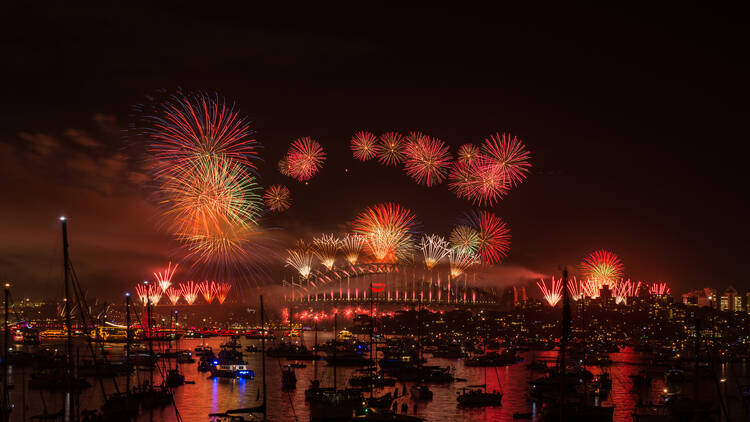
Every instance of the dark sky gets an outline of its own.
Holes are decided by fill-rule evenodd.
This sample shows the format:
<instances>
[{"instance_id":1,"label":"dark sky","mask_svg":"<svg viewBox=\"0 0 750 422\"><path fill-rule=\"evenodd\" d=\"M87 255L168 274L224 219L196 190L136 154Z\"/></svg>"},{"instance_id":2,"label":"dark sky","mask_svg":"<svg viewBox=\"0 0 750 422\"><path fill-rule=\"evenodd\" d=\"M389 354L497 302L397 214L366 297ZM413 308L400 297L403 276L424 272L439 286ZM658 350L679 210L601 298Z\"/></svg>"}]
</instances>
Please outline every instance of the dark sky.
<instances>
[{"instance_id":1,"label":"dark sky","mask_svg":"<svg viewBox=\"0 0 750 422\"><path fill-rule=\"evenodd\" d=\"M514 242L506 264L553 275L560 264L575 265L590 251L604 247L620 255L632 279L669 282L676 291L702 286L750 288L744 261L748 253L747 240L745 127L748 89L747 31L738 11L671 8L667 10L557 9L512 10L451 7L410 9L289 7L284 10L216 8L205 1L194 8L178 3L150 8L113 6L94 9L60 7L10 10L1 32L3 91L0 118L0 172L3 192L0 213L0 277L11 279L23 294L51 296L59 292L59 237L56 217L63 212L71 216L71 251L82 277L96 292L113 294L142 279L168 259L174 246L157 226L157 212L144 185L144 174L132 163L144 146L124 132L133 106L154 90L181 88L217 92L236 102L250 119L264 148L263 184L287 182L296 201L289 213L266 223L302 234L335 229L369 204L394 200L416 212L426 231L447 235L457 216L470 207L442 186L428 188L416 185L399 170L352 160L347 140L357 131L424 131L456 146L466 142L480 143L490 133L507 130L522 138L532 152L533 169L526 182L491 209L510 224ZM300 136L317 138L328 152L326 166L308 187L285 179L274 168L291 140Z\"/></svg>"}]
</instances>

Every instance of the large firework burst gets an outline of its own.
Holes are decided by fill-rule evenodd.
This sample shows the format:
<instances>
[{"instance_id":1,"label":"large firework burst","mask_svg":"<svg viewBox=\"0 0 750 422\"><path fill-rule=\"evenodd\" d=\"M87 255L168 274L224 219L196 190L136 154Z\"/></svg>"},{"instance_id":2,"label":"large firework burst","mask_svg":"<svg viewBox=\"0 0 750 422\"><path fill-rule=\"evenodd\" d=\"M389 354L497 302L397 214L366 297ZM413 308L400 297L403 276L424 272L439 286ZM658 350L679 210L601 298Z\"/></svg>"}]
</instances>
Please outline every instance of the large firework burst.
<instances>
[{"instance_id":1,"label":"large firework burst","mask_svg":"<svg viewBox=\"0 0 750 422\"><path fill-rule=\"evenodd\" d=\"M370 253L380 262L392 262L410 259L414 243L414 232L416 224L415 215L409 210L394 203L382 203L367 208L356 217L352 224L353 231L364 238Z\"/></svg>"},{"instance_id":2,"label":"large firework burst","mask_svg":"<svg viewBox=\"0 0 750 422\"><path fill-rule=\"evenodd\" d=\"M460 250L464 252L472 253L476 253L480 247L479 232L475 229L465 225L457 225L451 232L449 238L452 248Z\"/></svg>"},{"instance_id":3,"label":"large firework burst","mask_svg":"<svg viewBox=\"0 0 750 422\"><path fill-rule=\"evenodd\" d=\"M405 150L406 159L404 168L407 174L418 183L430 186L441 183L447 175L450 164L451 157L448 145L439 139L419 134L411 134Z\"/></svg>"},{"instance_id":4,"label":"large firework burst","mask_svg":"<svg viewBox=\"0 0 750 422\"><path fill-rule=\"evenodd\" d=\"M377 144L377 137L372 133L365 131L358 131L352 138L350 147L353 153L353 157L361 161L367 161L376 156L379 150L379 146Z\"/></svg>"},{"instance_id":5,"label":"large firework burst","mask_svg":"<svg viewBox=\"0 0 750 422\"><path fill-rule=\"evenodd\" d=\"M420 243L420 248L423 254L425 266L430 270L442 259L447 256L450 251L450 244L443 237L433 234L431 235L423 236Z\"/></svg>"},{"instance_id":6,"label":"large firework burst","mask_svg":"<svg viewBox=\"0 0 750 422\"><path fill-rule=\"evenodd\" d=\"M309 181L319 170L326 158L326 154L319 143L309 137L303 137L293 141L286 156L291 176L300 181Z\"/></svg>"},{"instance_id":7,"label":"large firework burst","mask_svg":"<svg viewBox=\"0 0 750 422\"><path fill-rule=\"evenodd\" d=\"M336 256L341 247L341 241L332 234L325 234L320 237L313 239L314 251L323 266L330 270L334 267Z\"/></svg>"},{"instance_id":8,"label":"large firework burst","mask_svg":"<svg viewBox=\"0 0 750 422\"><path fill-rule=\"evenodd\" d=\"M520 184L525 178L531 166L529 161L531 156L525 145L516 137L505 133L501 134L497 133L484 140L482 147L483 153L490 161L486 164L497 169L503 177L513 186Z\"/></svg>"},{"instance_id":9,"label":"large firework burst","mask_svg":"<svg viewBox=\"0 0 750 422\"><path fill-rule=\"evenodd\" d=\"M292 200L290 190L285 186L276 184L268 187L265 192L263 198L265 203L269 210L276 212L283 212L290 208Z\"/></svg>"},{"instance_id":10,"label":"large firework burst","mask_svg":"<svg viewBox=\"0 0 750 422\"><path fill-rule=\"evenodd\" d=\"M599 284L610 284L623 277L624 266L617 255L604 249L593 252L586 256L580 265L580 270L583 275L590 279L595 281Z\"/></svg>"},{"instance_id":11,"label":"large firework burst","mask_svg":"<svg viewBox=\"0 0 750 422\"><path fill-rule=\"evenodd\" d=\"M489 160L483 155L478 155L469 163L459 160L453 163L449 176L449 189L455 192L457 197L462 198L469 199L473 204L483 206L491 206L505 196L510 187L504 175L498 166L488 164Z\"/></svg>"},{"instance_id":12,"label":"large firework burst","mask_svg":"<svg viewBox=\"0 0 750 422\"><path fill-rule=\"evenodd\" d=\"M379 162L386 165L398 165L405 159L404 150L404 141L403 136L395 132L388 132L381 135L377 154Z\"/></svg>"},{"instance_id":13,"label":"large firework burst","mask_svg":"<svg viewBox=\"0 0 750 422\"><path fill-rule=\"evenodd\" d=\"M502 259L506 257L510 249L511 234L507 225L501 218L490 212L486 211L478 211L474 210L465 214L461 220L462 223L474 229L478 232L478 252L481 258L482 263L487 264L493 264L501 262Z\"/></svg>"}]
</instances>

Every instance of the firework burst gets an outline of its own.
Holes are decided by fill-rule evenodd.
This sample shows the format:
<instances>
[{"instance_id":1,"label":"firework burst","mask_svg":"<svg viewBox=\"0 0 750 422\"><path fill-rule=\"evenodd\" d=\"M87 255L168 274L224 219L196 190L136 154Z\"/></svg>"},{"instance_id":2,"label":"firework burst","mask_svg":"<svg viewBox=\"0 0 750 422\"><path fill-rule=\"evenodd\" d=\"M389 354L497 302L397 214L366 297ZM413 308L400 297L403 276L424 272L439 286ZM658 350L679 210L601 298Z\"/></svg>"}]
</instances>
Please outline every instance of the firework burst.
<instances>
[{"instance_id":1,"label":"firework burst","mask_svg":"<svg viewBox=\"0 0 750 422\"><path fill-rule=\"evenodd\" d=\"M284 156L279 160L277 164L279 172L283 175L288 177L292 177L292 174L289 167L288 157Z\"/></svg>"},{"instance_id":2,"label":"firework burst","mask_svg":"<svg viewBox=\"0 0 750 422\"><path fill-rule=\"evenodd\" d=\"M389 132L380 136L380 143L378 146L377 156L380 163L390 166L400 164L405 159L404 146L404 141L403 136L395 132Z\"/></svg>"},{"instance_id":3,"label":"firework burst","mask_svg":"<svg viewBox=\"0 0 750 422\"><path fill-rule=\"evenodd\" d=\"M549 288L546 284L544 280L540 280L537 284L544 298L551 307L554 307L562 298L562 279L556 279L552 277Z\"/></svg>"},{"instance_id":4,"label":"firework burst","mask_svg":"<svg viewBox=\"0 0 750 422\"><path fill-rule=\"evenodd\" d=\"M465 252L474 253L478 251L480 245L479 232L473 228L465 225L458 225L450 233L449 239L453 248L461 250Z\"/></svg>"},{"instance_id":5,"label":"firework burst","mask_svg":"<svg viewBox=\"0 0 750 422\"><path fill-rule=\"evenodd\" d=\"M353 231L363 237L367 243L369 251L378 262L394 262L398 260L405 260L410 258L414 244L414 232L416 224L415 215L409 210L393 203L383 203L369 207L359 214L352 224Z\"/></svg>"},{"instance_id":6,"label":"firework burst","mask_svg":"<svg viewBox=\"0 0 750 422\"><path fill-rule=\"evenodd\" d=\"M493 264L501 262L507 255L510 249L511 236L510 231L507 225L501 218L490 212L486 211L477 211L476 210L465 214L462 219L465 224L478 232L478 250L482 263L487 264Z\"/></svg>"},{"instance_id":7,"label":"firework burst","mask_svg":"<svg viewBox=\"0 0 750 422\"><path fill-rule=\"evenodd\" d=\"M166 289L165 293L172 304L173 305L177 305L182 294L181 290L176 288L170 287Z\"/></svg>"},{"instance_id":8,"label":"firework burst","mask_svg":"<svg viewBox=\"0 0 750 422\"><path fill-rule=\"evenodd\" d=\"M405 170L408 175L419 184L424 184L429 187L441 183L445 178L449 169L451 157L448 145L439 139L419 134L412 134L405 150Z\"/></svg>"},{"instance_id":9,"label":"firework burst","mask_svg":"<svg viewBox=\"0 0 750 422\"><path fill-rule=\"evenodd\" d=\"M634 283L629 280L621 280L614 284L613 292L615 297L616 304L627 303L628 298L635 297L639 288L640 288L641 282Z\"/></svg>"},{"instance_id":10,"label":"firework burst","mask_svg":"<svg viewBox=\"0 0 750 422\"><path fill-rule=\"evenodd\" d=\"M283 212L290 208L292 200L290 190L285 186L276 184L268 187L265 192L263 198L265 203L269 210L276 212Z\"/></svg>"},{"instance_id":11,"label":"firework burst","mask_svg":"<svg viewBox=\"0 0 750 422\"><path fill-rule=\"evenodd\" d=\"M217 301L222 304L227 300L228 294L231 289L232 285L228 283L218 283L213 286L214 288L214 293Z\"/></svg>"},{"instance_id":12,"label":"firework burst","mask_svg":"<svg viewBox=\"0 0 750 422\"><path fill-rule=\"evenodd\" d=\"M479 256L475 253L462 249L452 248L449 253L448 256L450 267L450 275L454 278L463 274L471 266L479 262Z\"/></svg>"},{"instance_id":13,"label":"firework burst","mask_svg":"<svg viewBox=\"0 0 750 422\"><path fill-rule=\"evenodd\" d=\"M149 298L149 290L147 286L148 285L140 284L140 283L135 286L135 290L138 297L141 302L144 306L147 305Z\"/></svg>"},{"instance_id":14,"label":"firework burst","mask_svg":"<svg viewBox=\"0 0 750 422\"><path fill-rule=\"evenodd\" d=\"M198 284L198 289L207 304L211 304L213 302L215 295L215 282L207 280Z\"/></svg>"},{"instance_id":15,"label":"firework burst","mask_svg":"<svg viewBox=\"0 0 750 422\"><path fill-rule=\"evenodd\" d=\"M307 278L310 274L312 270L313 260L313 253L307 248L303 249L297 248L288 250L288 255L286 259L286 265L295 268L302 278Z\"/></svg>"},{"instance_id":16,"label":"firework burst","mask_svg":"<svg viewBox=\"0 0 750 422\"><path fill-rule=\"evenodd\" d=\"M171 267L171 261L170 261L167 268L162 272L155 272L154 276L159 286L164 293L171 285L171 280L176 270L179 265L175 265L175 267Z\"/></svg>"},{"instance_id":17,"label":"firework burst","mask_svg":"<svg viewBox=\"0 0 750 422\"><path fill-rule=\"evenodd\" d=\"M179 283L179 287L182 295L185 301L188 305L192 305L198 297L199 292L200 294L200 289L198 285L192 281L189 281L185 283Z\"/></svg>"},{"instance_id":18,"label":"firework burst","mask_svg":"<svg viewBox=\"0 0 750 422\"><path fill-rule=\"evenodd\" d=\"M449 177L449 189L455 192L457 198L464 198L470 200L474 205L487 206L492 206L506 195L510 187L505 177L499 167L487 164L489 160L484 155L479 155L473 159L472 163L468 164L459 160L453 163Z\"/></svg>"},{"instance_id":19,"label":"firework burst","mask_svg":"<svg viewBox=\"0 0 750 422\"><path fill-rule=\"evenodd\" d=\"M363 247L366 243L365 240L362 236L353 234L349 234L341 239L341 248L347 261L353 265L357 263L358 259Z\"/></svg>"},{"instance_id":20,"label":"firework burst","mask_svg":"<svg viewBox=\"0 0 750 422\"><path fill-rule=\"evenodd\" d=\"M617 255L611 252L602 249L594 252L586 256L580 266L581 273L589 279L593 280L600 284L610 284L623 277L624 266Z\"/></svg>"},{"instance_id":21,"label":"firework burst","mask_svg":"<svg viewBox=\"0 0 750 422\"><path fill-rule=\"evenodd\" d=\"M483 154L489 159L489 163L485 164L497 169L503 178L509 182L512 186L516 186L524 181L531 166L530 161L531 155L523 143L514 136L511 138L510 134L502 134L496 133L485 140L482 146Z\"/></svg>"},{"instance_id":22,"label":"firework burst","mask_svg":"<svg viewBox=\"0 0 750 422\"><path fill-rule=\"evenodd\" d=\"M330 270L334 267L336 256L341 247L341 241L332 234L325 235L325 234L320 237L313 239L314 251L323 266Z\"/></svg>"},{"instance_id":23,"label":"firework burst","mask_svg":"<svg viewBox=\"0 0 750 422\"><path fill-rule=\"evenodd\" d=\"M309 137L303 137L293 141L287 154L287 161L289 168L290 175L299 181L308 181L319 171L326 158L326 154L319 143Z\"/></svg>"},{"instance_id":24,"label":"firework burst","mask_svg":"<svg viewBox=\"0 0 750 422\"><path fill-rule=\"evenodd\" d=\"M432 235L423 236L420 243L420 249L421 249L426 267L430 270L441 260L449 254L450 250L450 244L442 237L434 234Z\"/></svg>"},{"instance_id":25,"label":"firework burst","mask_svg":"<svg viewBox=\"0 0 750 422\"><path fill-rule=\"evenodd\" d=\"M472 144L464 144L459 147L457 155L459 163L469 166L473 164L476 159L480 157L480 149L476 145Z\"/></svg>"},{"instance_id":26,"label":"firework burst","mask_svg":"<svg viewBox=\"0 0 750 422\"><path fill-rule=\"evenodd\" d=\"M649 287L649 292L654 295L661 296L667 295L671 294L671 288L668 287L667 283L652 283Z\"/></svg>"},{"instance_id":27,"label":"firework burst","mask_svg":"<svg viewBox=\"0 0 750 422\"><path fill-rule=\"evenodd\" d=\"M372 159L378 154L379 148L377 144L377 137L371 133L366 131L358 131L352 138L350 147L353 153L353 157L361 161L366 161Z\"/></svg>"}]
</instances>

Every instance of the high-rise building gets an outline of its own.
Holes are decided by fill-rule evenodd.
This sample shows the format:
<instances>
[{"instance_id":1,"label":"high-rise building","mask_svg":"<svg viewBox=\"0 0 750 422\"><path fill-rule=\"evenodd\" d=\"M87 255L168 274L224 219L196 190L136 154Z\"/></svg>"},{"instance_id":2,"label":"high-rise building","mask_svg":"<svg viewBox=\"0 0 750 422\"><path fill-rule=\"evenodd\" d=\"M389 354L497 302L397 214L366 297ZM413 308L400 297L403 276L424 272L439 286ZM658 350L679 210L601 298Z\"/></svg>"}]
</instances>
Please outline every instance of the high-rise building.
<instances>
[{"instance_id":1,"label":"high-rise building","mask_svg":"<svg viewBox=\"0 0 750 422\"><path fill-rule=\"evenodd\" d=\"M741 298L738 294L737 290L732 286L731 286L726 289L724 293L720 299L720 311L726 311L737 312L742 311L742 302Z\"/></svg>"}]
</instances>

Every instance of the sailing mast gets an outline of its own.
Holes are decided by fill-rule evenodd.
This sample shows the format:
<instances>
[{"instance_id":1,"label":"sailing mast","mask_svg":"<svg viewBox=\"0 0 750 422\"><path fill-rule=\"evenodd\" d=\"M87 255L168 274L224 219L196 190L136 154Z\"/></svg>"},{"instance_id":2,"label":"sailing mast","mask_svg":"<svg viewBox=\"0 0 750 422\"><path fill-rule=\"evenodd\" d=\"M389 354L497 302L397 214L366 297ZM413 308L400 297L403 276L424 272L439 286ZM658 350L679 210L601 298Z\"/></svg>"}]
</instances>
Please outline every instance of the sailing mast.
<instances>
[{"instance_id":1,"label":"sailing mast","mask_svg":"<svg viewBox=\"0 0 750 422\"><path fill-rule=\"evenodd\" d=\"M263 398L263 421L266 421L266 410L267 412L266 403L266 376L265 353L265 325L264 314L263 297L261 294L260 299L261 325L261 331L262 361L262 376Z\"/></svg>"},{"instance_id":2,"label":"sailing mast","mask_svg":"<svg viewBox=\"0 0 750 422\"><path fill-rule=\"evenodd\" d=\"M9 338L9 328L8 324L9 308L9 290L10 284L5 282L4 299L4 340L3 363L3 385L2 410L3 422L8 422L10 419L10 408L8 388L8 360Z\"/></svg>"},{"instance_id":3,"label":"sailing mast","mask_svg":"<svg viewBox=\"0 0 750 422\"><path fill-rule=\"evenodd\" d=\"M131 363L130 354L131 334L130 301L130 293L126 293L126 333L126 345L125 349L126 357L126 368L128 371L126 377L126 393L129 398L131 390L130 383L130 374L129 370Z\"/></svg>"},{"instance_id":4,"label":"sailing mast","mask_svg":"<svg viewBox=\"0 0 750 422\"><path fill-rule=\"evenodd\" d=\"M562 283L563 296L562 319L562 328L560 350L560 411L560 421L565 420L564 415L565 404L566 374L566 365L565 356L568 340L568 336L570 325L570 305L568 291L568 275L567 268L563 268Z\"/></svg>"},{"instance_id":5,"label":"sailing mast","mask_svg":"<svg viewBox=\"0 0 750 422\"><path fill-rule=\"evenodd\" d=\"M60 219L62 226L63 258L64 280L64 290L65 296L64 300L65 324L67 333L66 342L66 357L65 384L66 390L64 408L64 422L70 422L72 417L72 408L71 404L72 388L72 378L73 374L72 367L72 334L71 311L71 301L69 289L70 280L69 269L68 239L67 232L67 219L63 215Z\"/></svg>"}]
</instances>

